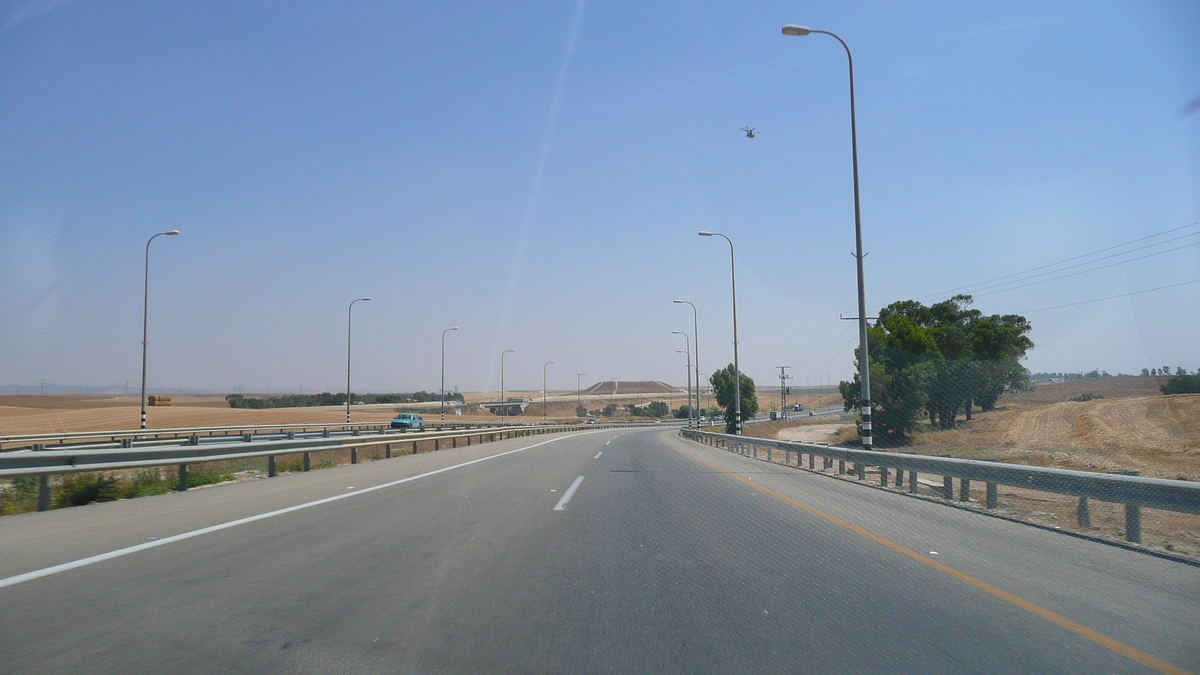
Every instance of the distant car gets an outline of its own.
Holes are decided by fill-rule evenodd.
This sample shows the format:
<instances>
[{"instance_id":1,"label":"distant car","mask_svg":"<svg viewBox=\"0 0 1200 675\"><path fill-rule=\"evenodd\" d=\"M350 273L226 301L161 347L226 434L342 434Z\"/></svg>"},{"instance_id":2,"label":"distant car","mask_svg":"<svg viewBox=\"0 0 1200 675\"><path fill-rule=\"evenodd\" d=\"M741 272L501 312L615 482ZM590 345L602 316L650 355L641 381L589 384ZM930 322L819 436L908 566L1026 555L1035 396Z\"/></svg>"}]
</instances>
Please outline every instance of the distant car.
<instances>
[{"instance_id":1,"label":"distant car","mask_svg":"<svg viewBox=\"0 0 1200 675\"><path fill-rule=\"evenodd\" d=\"M396 429L414 430L424 431L425 425L423 418L419 414L411 413L399 413L396 417L391 420L391 428Z\"/></svg>"},{"instance_id":2,"label":"distant car","mask_svg":"<svg viewBox=\"0 0 1200 675\"><path fill-rule=\"evenodd\" d=\"M656 419L652 421L654 422L652 423L659 424L660 424L662 420Z\"/></svg>"},{"instance_id":3,"label":"distant car","mask_svg":"<svg viewBox=\"0 0 1200 675\"><path fill-rule=\"evenodd\" d=\"M795 411L803 411L805 406L801 403L796 403L793 407L794 412Z\"/></svg>"},{"instance_id":4,"label":"distant car","mask_svg":"<svg viewBox=\"0 0 1200 675\"><path fill-rule=\"evenodd\" d=\"M597 420L595 418L591 418L586 421L586 424L597 424Z\"/></svg>"}]
</instances>

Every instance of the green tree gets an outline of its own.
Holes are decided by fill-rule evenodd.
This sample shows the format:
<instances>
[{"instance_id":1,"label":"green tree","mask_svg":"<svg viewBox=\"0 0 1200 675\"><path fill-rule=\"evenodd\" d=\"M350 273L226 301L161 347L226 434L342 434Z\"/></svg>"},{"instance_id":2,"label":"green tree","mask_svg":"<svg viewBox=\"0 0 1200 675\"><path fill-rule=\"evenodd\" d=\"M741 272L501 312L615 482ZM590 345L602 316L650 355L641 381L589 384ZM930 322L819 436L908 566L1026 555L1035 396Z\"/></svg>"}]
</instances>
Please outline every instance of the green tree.
<instances>
[{"instance_id":1,"label":"green tree","mask_svg":"<svg viewBox=\"0 0 1200 675\"><path fill-rule=\"evenodd\" d=\"M726 433L735 433L737 426L735 422L736 417L734 377L734 364L729 364L724 368L713 373L709 379L718 404L723 409L726 425ZM741 401L741 422L752 418L758 413L758 405L754 381L744 373L739 373L739 378Z\"/></svg>"},{"instance_id":2,"label":"green tree","mask_svg":"<svg viewBox=\"0 0 1200 675\"><path fill-rule=\"evenodd\" d=\"M1170 379L1167 383L1160 386L1160 390L1164 395L1181 394L1191 394L1200 393L1200 371L1195 375L1178 375Z\"/></svg>"},{"instance_id":3,"label":"green tree","mask_svg":"<svg viewBox=\"0 0 1200 675\"><path fill-rule=\"evenodd\" d=\"M662 401L654 401L647 406L646 409L648 416L658 418L666 417L670 414L670 410L668 404Z\"/></svg>"},{"instance_id":4,"label":"green tree","mask_svg":"<svg viewBox=\"0 0 1200 675\"><path fill-rule=\"evenodd\" d=\"M868 330L868 344L871 355L870 363L871 371L873 439L879 447L894 447L906 443L928 401L926 386L935 374L934 360L941 355L930 333L904 314L881 312L879 322ZM858 368L861 350L855 349L856 371L852 381L839 383L846 411L853 409L861 411L861 387Z\"/></svg>"},{"instance_id":5,"label":"green tree","mask_svg":"<svg viewBox=\"0 0 1200 675\"><path fill-rule=\"evenodd\" d=\"M575 410L578 418L585 418L588 414L587 408L581 405L577 405Z\"/></svg>"}]
</instances>

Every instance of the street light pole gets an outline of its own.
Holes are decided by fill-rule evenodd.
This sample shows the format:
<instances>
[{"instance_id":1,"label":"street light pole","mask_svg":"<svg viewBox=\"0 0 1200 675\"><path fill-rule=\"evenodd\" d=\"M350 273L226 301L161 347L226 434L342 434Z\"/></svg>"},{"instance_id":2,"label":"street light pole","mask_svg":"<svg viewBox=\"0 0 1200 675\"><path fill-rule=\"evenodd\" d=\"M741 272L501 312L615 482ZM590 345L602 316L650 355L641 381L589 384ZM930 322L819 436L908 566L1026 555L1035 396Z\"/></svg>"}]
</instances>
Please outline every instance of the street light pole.
<instances>
[{"instance_id":1,"label":"street light pole","mask_svg":"<svg viewBox=\"0 0 1200 675\"><path fill-rule=\"evenodd\" d=\"M695 354L694 366L696 375L696 403L698 408L700 404L700 390L701 382L699 369L698 348L698 313L694 304L688 301L674 300L673 302L677 304L686 304L692 307L694 320L693 343L693 347ZM696 410L695 419L696 428L699 428L699 412ZM691 419L688 423L691 424Z\"/></svg>"},{"instance_id":2,"label":"street light pole","mask_svg":"<svg viewBox=\"0 0 1200 675\"><path fill-rule=\"evenodd\" d=\"M501 420L502 424L505 420L505 407L506 403L505 399L504 364L504 358L507 353L516 352L512 349L509 349L502 352L501 359L501 398L500 402Z\"/></svg>"},{"instance_id":3,"label":"street light pole","mask_svg":"<svg viewBox=\"0 0 1200 675\"><path fill-rule=\"evenodd\" d=\"M351 421L351 333L352 309L354 304L360 301L371 301L370 296L353 300L349 305L348 310L347 354L347 387L346 410L346 422L348 425Z\"/></svg>"},{"instance_id":4,"label":"street light pole","mask_svg":"<svg viewBox=\"0 0 1200 675\"><path fill-rule=\"evenodd\" d=\"M556 362L551 361L545 363L543 367L543 421L546 421L547 417L546 407L547 405L546 370L548 365L554 364Z\"/></svg>"},{"instance_id":5,"label":"street light pole","mask_svg":"<svg viewBox=\"0 0 1200 675\"><path fill-rule=\"evenodd\" d=\"M587 373L577 373L577 407L581 406L581 389L580 378Z\"/></svg>"},{"instance_id":6,"label":"street light pole","mask_svg":"<svg viewBox=\"0 0 1200 675\"><path fill-rule=\"evenodd\" d=\"M144 297L142 356L141 410L140 421L140 429L145 430L147 417L146 410L147 405L146 388L148 329L148 294L149 254L151 242L158 236L175 236L179 235L178 229L154 234L147 242L145 252L145 274Z\"/></svg>"},{"instance_id":7,"label":"street light pole","mask_svg":"<svg viewBox=\"0 0 1200 675\"><path fill-rule=\"evenodd\" d=\"M723 238L729 243L731 258L731 285L732 291L733 325L734 367L735 367L734 378L735 407L734 434L740 434L742 428L740 386L740 370L738 360L738 347L736 301L736 274L734 256L734 246L730 238L724 234L701 231L698 236L719 236Z\"/></svg>"},{"instance_id":8,"label":"street light pole","mask_svg":"<svg viewBox=\"0 0 1200 675\"><path fill-rule=\"evenodd\" d=\"M688 419L689 427L691 422L691 411L693 410L691 374L691 342L688 336L685 332L677 331L672 331L672 334L678 334L684 336L685 340L687 359L687 382L688 402L689 410Z\"/></svg>"},{"instance_id":9,"label":"street light pole","mask_svg":"<svg viewBox=\"0 0 1200 675\"><path fill-rule=\"evenodd\" d=\"M816 30L801 26L790 24L782 27L782 34L789 36L804 36L813 33L826 34L836 39L844 48L848 57L853 178L858 296L860 394L863 449L872 450L872 419L867 331L867 319L863 265L864 257L862 239L856 125L853 61L851 52L844 40L834 33L823 30Z\"/></svg>"},{"instance_id":10,"label":"street light pole","mask_svg":"<svg viewBox=\"0 0 1200 675\"><path fill-rule=\"evenodd\" d=\"M441 338L441 387L440 391L441 401L441 406L440 417L441 421L445 420L444 410L445 396L444 390L445 380L444 374L445 368L445 337L447 332L460 330L456 327L443 330Z\"/></svg>"}]
</instances>

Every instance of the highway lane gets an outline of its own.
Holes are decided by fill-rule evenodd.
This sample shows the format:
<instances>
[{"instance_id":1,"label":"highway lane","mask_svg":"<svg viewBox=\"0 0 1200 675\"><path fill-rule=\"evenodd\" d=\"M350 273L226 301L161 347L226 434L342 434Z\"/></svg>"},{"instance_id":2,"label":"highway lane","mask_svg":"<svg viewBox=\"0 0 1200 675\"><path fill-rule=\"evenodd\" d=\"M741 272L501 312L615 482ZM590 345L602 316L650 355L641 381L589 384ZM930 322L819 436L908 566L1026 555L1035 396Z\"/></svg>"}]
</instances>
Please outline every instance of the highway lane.
<instances>
[{"instance_id":1,"label":"highway lane","mask_svg":"<svg viewBox=\"0 0 1200 675\"><path fill-rule=\"evenodd\" d=\"M1151 673L1172 666L1200 672L1200 569L756 461L680 440L671 429L645 429L527 438L171 495L0 519L0 577L4 578L258 514L298 509L0 589L0 672L425 673L694 672ZM1099 643L1052 619L1057 616L1100 633ZM949 566L981 587L898 550ZM1157 670L1135 660L1140 654L1163 660ZM1054 614L1039 616L1017 600Z\"/></svg>"}]
</instances>

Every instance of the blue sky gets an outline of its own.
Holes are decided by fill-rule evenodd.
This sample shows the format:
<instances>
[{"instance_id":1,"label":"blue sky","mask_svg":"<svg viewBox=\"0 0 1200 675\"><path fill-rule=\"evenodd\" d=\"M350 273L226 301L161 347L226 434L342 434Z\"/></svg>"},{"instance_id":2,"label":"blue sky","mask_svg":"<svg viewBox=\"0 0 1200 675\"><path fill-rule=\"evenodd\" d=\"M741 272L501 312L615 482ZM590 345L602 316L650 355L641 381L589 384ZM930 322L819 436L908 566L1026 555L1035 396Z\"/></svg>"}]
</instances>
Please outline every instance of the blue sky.
<instances>
[{"instance_id":1,"label":"blue sky","mask_svg":"<svg viewBox=\"0 0 1200 675\"><path fill-rule=\"evenodd\" d=\"M508 386L540 388L542 363L549 360L552 389L612 378L684 381L683 342L672 330L691 330L691 310L670 300L689 299L699 307L701 371L732 361L728 252L723 240L695 236L698 229L724 232L737 243L740 361L752 378L770 384L777 365L790 364L797 385L850 377L854 311L853 215L845 54L828 36L783 37L779 27L794 22L838 32L855 52L868 305L946 298L949 291L1177 228L1178 240L1128 257L1200 242L1200 172L1200 113L1181 112L1200 94L1200 6L1193 2L789 3L435 2L275 3L24 0L0 6L0 383L116 384L139 377L143 250L149 235L173 228L184 233L153 243L150 337L150 387L336 390L344 385L346 305L358 296L375 298L354 308L356 391L436 389L441 330L459 326L448 338L447 385L469 390L499 387L499 353L507 348ZM1030 369L1137 371L1152 366L1200 368L1200 283L1043 312L1038 309L1200 280L1200 245L977 299L985 313L1028 312L1034 327Z\"/></svg>"}]
</instances>

